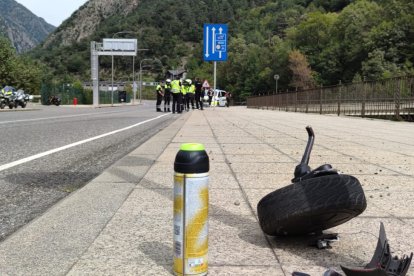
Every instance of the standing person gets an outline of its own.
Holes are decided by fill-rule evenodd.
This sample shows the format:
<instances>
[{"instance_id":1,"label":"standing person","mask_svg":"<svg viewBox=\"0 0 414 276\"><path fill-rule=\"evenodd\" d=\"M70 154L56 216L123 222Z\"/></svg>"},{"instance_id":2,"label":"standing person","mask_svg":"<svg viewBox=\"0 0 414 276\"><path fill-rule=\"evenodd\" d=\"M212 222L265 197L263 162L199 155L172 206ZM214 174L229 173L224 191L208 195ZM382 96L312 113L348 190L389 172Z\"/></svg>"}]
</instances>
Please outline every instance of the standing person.
<instances>
[{"instance_id":1,"label":"standing person","mask_svg":"<svg viewBox=\"0 0 414 276\"><path fill-rule=\"evenodd\" d=\"M210 88L208 91L208 95L209 99L208 101L210 108L211 106L213 95L213 89Z\"/></svg>"},{"instance_id":2,"label":"standing person","mask_svg":"<svg viewBox=\"0 0 414 276\"><path fill-rule=\"evenodd\" d=\"M194 105L195 87L194 83L193 85L191 79L187 79L186 81L188 86L187 91L187 111L191 110L190 109L190 104L191 102L191 107L193 111L195 107Z\"/></svg>"},{"instance_id":3,"label":"standing person","mask_svg":"<svg viewBox=\"0 0 414 276\"><path fill-rule=\"evenodd\" d=\"M156 88L157 97L156 106L156 111L158 112L162 112L161 108L161 104L163 99L164 93L162 87L161 83L160 85L159 83Z\"/></svg>"},{"instance_id":4,"label":"standing person","mask_svg":"<svg viewBox=\"0 0 414 276\"><path fill-rule=\"evenodd\" d=\"M171 90L173 98L172 108L172 112L173 114L177 112L177 113L181 113L182 111L181 107L182 105L182 101L181 84L178 76L177 75L176 79L171 82Z\"/></svg>"},{"instance_id":5,"label":"standing person","mask_svg":"<svg viewBox=\"0 0 414 276\"><path fill-rule=\"evenodd\" d=\"M164 112L171 112L170 108L171 94L171 80L169 79L167 79L164 88Z\"/></svg>"},{"instance_id":6,"label":"standing person","mask_svg":"<svg viewBox=\"0 0 414 276\"><path fill-rule=\"evenodd\" d=\"M185 79L182 83L181 89L182 97L183 100L182 101L181 109L182 111L187 110L187 104L188 98L187 94L189 86L186 80Z\"/></svg>"},{"instance_id":7,"label":"standing person","mask_svg":"<svg viewBox=\"0 0 414 276\"><path fill-rule=\"evenodd\" d=\"M196 108L199 109L203 110L203 105L202 96L203 98L202 91L202 84L199 78L196 78L195 83L195 96Z\"/></svg>"},{"instance_id":8,"label":"standing person","mask_svg":"<svg viewBox=\"0 0 414 276\"><path fill-rule=\"evenodd\" d=\"M230 92L226 92L225 94L226 100L226 106L229 107L230 105L230 101L232 96Z\"/></svg>"}]
</instances>

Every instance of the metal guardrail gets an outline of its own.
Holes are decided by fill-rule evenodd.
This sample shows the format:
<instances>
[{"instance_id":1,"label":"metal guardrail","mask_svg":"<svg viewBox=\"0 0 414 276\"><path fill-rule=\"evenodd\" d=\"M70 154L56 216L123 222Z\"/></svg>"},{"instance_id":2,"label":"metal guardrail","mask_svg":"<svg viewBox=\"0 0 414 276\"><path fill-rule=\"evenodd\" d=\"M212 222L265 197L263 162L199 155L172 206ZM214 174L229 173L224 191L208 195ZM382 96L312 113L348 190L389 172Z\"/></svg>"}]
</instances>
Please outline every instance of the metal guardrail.
<instances>
[{"instance_id":1,"label":"metal guardrail","mask_svg":"<svg viewBox=\"0 0 414 276\"><path fill-rule=\"evenodd\" d=\"M247 108L261 108L272 109L295 112L344 115L363 116L387 116L391 115L399 118L404 115L414 116L414 76L409 76L376 81L353 83L327 87L323 87L296 92L287 92L279 94L254 96L247 98Z\"/></svg>"}]
</instances>

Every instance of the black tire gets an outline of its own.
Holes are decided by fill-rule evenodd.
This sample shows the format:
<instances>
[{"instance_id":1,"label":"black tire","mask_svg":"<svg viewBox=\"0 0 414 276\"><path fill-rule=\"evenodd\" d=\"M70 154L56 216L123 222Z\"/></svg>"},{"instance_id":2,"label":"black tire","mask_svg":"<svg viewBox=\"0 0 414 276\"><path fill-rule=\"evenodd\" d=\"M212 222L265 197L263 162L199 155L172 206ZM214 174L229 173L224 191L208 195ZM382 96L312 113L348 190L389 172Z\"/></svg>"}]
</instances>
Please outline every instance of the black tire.
<instances>
[{"instance_id":1,"label":"black tire","mask_svg":"<svg viewBox=\"0 0 414 276\"><path fill-rule=\"evenodd\" d=\"M9 104L8 107L9 105L9 109L13 109L14 105L15 104Z\"/></svg>"},{"instance_id":2,"label":"black tire","mask_svg":"<svg viewBox=\"0 0 414 276\"><path fill-rule=\"evenodd\" d=\"M0 102L0 109L4 109L6 105L3 101L1 104Z\"/></svg>"},{"instance_id":3,"label":"black tire","mask_svg":"<svg viewBox=\"0 0 414 276\"><path fill-rule=\"evenodd\" d=\"M22 104L21 102L21 107L24 108L26 107L26 103L24 101Z\"/></svg>"},{"instance_id":4,"label":"black tire","mask_svg":"<svg viewBox=\"0 0 414 276\"><path fill-rule=\"evenodd\" d=\"M318 233L341 224L361 214L367 208L366 199L362 188L359 182L355 177L347 175L328 175L307 180L292 184L283 188L277 190L269 194L260 200L257 207L260 226L265 233L272 236L301 235L312 233Z\"/></svg>"}]
</instances>

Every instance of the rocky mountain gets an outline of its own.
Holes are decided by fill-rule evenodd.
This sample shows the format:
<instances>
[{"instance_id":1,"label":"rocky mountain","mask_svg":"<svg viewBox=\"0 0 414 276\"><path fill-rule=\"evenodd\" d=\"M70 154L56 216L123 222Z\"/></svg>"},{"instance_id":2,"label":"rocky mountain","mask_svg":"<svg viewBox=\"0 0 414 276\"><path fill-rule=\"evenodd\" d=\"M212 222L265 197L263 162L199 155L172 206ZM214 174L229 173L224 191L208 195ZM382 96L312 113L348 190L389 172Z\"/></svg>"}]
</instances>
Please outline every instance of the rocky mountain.
<instances>
[{"instance_id":1,"label":"rocky mountain","mask_svg":"<svg viewBox=\"0 0 414 276\"><path fill-rule=\"evenodd\" d=\"M0 34L8 38L12 43L12 44L19 53L25 52L35 47L45 40L50 33L55 30L55 27L48 23L42 18L38 17L22 5L13 0L0 0Z\"/></svg>"},{"instance_id":2,"label":"rocky mountain","mask_svg":"<svg viewBox=\"0 0 414 276\"><path fill-rule=\"evenodd\" d=\"M156 57L161 60L164 68L182 68L186 63L194 48L202 39L202 30L204 22L228 22L234 18L236 9L246 10L252 0L153 0L89 0L56 29L41 45L31 52L32 57L41 60L52 68L55 75L64 75L73 74L84 79L90 78L88 74L91 41L100 41L104 38L110 38L115 36L119 38L137 38L140 49L149 49L141 54L141 58ZM107 59L102 57L100 66L103 76L107 71ZM129 63L122 60L116 60L121 70L129 68Z\"/></svg>"},{"instance_id":3,"label":"rocky mountain","mask_svg":"<svg viewBox=\"0 0 414 276\"><path fill-rule=\"evenodd\" d=\"M72 16L61 25L57 29L45 42L43 45L46 49L50 45L55 45L55 44L68 46L90 36L95 33L98 26L108 18L115 15L122 19L134 10L138 5L140 1L138 0L90 0L72 14Z\"/></svg>"}]
</instances>

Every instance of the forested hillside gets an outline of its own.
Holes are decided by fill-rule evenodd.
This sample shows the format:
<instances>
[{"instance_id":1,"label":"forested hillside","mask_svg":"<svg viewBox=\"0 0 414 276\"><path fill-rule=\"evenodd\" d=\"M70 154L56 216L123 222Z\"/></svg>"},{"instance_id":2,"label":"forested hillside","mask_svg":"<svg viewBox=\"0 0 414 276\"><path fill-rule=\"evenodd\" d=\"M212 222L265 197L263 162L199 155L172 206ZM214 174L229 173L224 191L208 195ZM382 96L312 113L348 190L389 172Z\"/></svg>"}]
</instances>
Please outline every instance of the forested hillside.
<instances>
[{"instance_id":1,"label":"forested hillside","mask_svg":"<svg viewBox=\"0 0 414 276\"><path fill-rule=\"evenodd\" d=\"M18 56L15 49L11 44L9 40L0 36L0 86L2 89L5 85L9 85L24 89L30 93L39 93L41 83L47 70L44 65L25 56Z\"/></svg>"},{"instance_id":2,"label":"forested hillside","mask_svg":"<svg viewBox=\"0 0 414 276\"><path fill-rule=\"evenodd\" d=\"M270 2L244 13L244 19L235 27L234 34L229 46L231 62L224 64L221 71L226 78L223 84L233 90L248 93L252 91L269 91L274 83L273 74L278 73L281 77L282 88L301 89L321 84L327 85L336 84L340 81L349 82L362 79L373 80L394 76L413 73L414 51L414 14L410 11L414 10L414 2L409 0L386 0L378 1L358 0L348 4L347 1L310 1L305 5L299 1ZM300 66L295 67L299 60L301 65L308 63L311 76L307 76L307 70L300 70Z\"/></svg>"},{"instance_id":3,"label":"forested hillside","mask_svg":"<svg viewBox=\"0 0 414 276\"><path fill-rule=\"evenodd\" d=\"M121 34L116 37L135 37L139 38L139 47L150 50L139 54L139 58L158 58L163 62L164 70L179 67L186 67L191 77L199 76L211 79L212 65L202 61L202 33L203 23L229 23L229 62L219 63L219 86L239 95L246 96L254 93L274 90L274 74L280 75L279 85L280 89L303 89L322 84L327 85L364 79L371 80L413 73L414 51L414 2L410 0L382 0L378 1L364 0L313 0L220 0L142 0L134 2L133 6L124 7L129 1L121 1L115 6L101 6L90 10L96 12L91 17L99 19L91 35L70 39L59 39L49 40L31 55L49 65L56 76L84 80L90 79L89 73L90 61L89 41L100 41L104 38L111 37L118 32L126 31L134 33ZM89 26L80 19L78 11L58 29L59 37L68 37L65 28L73 30L76 25ZM127 79L129 73L119 72L124 68L130 68L131 61L127 59L116 59L117 77ZM109 58L101 58L101 78L108 78L111 66ZM91 0L80 9L85 10L88 5L96 4L97 0ZM105 0L113 5L112 0Z\"/></svg>"}]
</instances>

